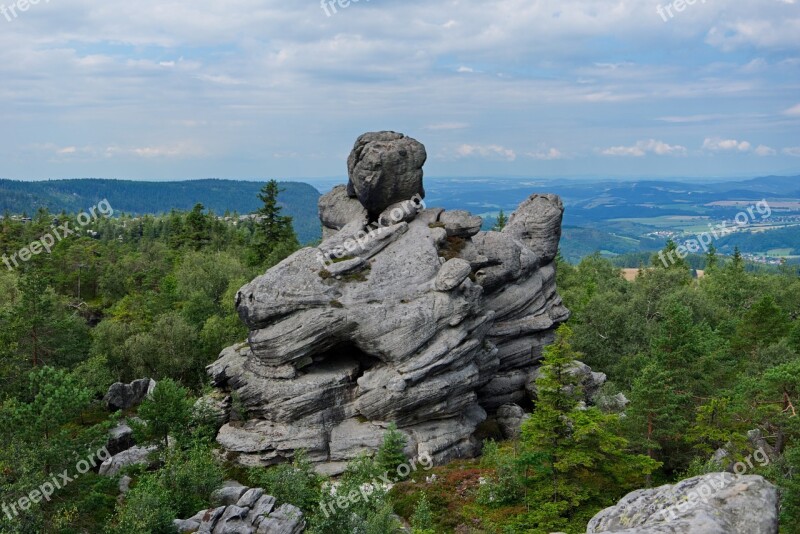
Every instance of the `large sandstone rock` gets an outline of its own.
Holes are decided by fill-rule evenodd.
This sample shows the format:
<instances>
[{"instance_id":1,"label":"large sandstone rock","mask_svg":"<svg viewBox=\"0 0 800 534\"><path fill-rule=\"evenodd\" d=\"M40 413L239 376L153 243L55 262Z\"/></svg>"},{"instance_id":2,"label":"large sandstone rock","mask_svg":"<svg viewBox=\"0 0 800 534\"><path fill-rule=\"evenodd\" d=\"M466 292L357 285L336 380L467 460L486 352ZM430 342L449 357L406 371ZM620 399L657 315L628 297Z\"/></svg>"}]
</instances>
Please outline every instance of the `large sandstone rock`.
<instances>
[{"instance_id":1,"label":"large sandstone rock","mask_svg":"<svg viewBox=\"0 0 800 534\"><path fill-rule=\"evenodd\" d=\"M376 217L389 206L395 203L408 200L417 195L424 199L424 191L422 182L423 174L422 168L427 158L426 150L421 143L400 133L390 132L374 132L364 134L358 138L348 159L348 170L349 180L347 191L350 196L357 198L371 216Z\"/></svg>"},{"instance_id":2,"label":"large sandstone rock","mask_svg":"<svg viewBox=\"0 0 800 534\"><path fill-rule=\"evenodd\" d=\"M558 197L534 195L515 215L522 240L507 232L480 232L480 220L465 212L453 212L400 202L369 227L362 211L328 201L320 203L322 222L339 230L314 249L305 247L239 290L235 306L250 331L248 342L225 349L208 370L223 399L230 394L243 417L232 411L216 438L232 459L243 465L268 465L292 459L295 450L303 448L322 473L341 473L348 460L377 447L389 422L395 422L408 439L408 455L429 454L437 463L474 454L479 446L472 436L477 426L504 404L521 402L544 345L552 341L555 328L569 317L556 291L553 243L559 238L537 234L548 227L558 234L562 213ZM393 161L386 169L411 169L421 165L414 143L396 133L363 136L357 143L356 169L365 161ZM373 212L421 190L421 181L403 178L402 195L387 194L369 210ZM329 199L344 197L340 188Z\"/></svg>"},{"instance_id":3,"label":"large sandstone rock","mask_svg":"<svg viewBox=\"0 0 800 534\"><path fill-rule=\"evenodd\" d=\"M779 501L777 488L760 476L752 475L738 476L726 472L709 474L684 480L675 485L667 485L656 488L635 491L627 495L616 505L600 512L591 520L587 528L588 534L778 534L778 507Z\"/></svg>"}]
</instances>

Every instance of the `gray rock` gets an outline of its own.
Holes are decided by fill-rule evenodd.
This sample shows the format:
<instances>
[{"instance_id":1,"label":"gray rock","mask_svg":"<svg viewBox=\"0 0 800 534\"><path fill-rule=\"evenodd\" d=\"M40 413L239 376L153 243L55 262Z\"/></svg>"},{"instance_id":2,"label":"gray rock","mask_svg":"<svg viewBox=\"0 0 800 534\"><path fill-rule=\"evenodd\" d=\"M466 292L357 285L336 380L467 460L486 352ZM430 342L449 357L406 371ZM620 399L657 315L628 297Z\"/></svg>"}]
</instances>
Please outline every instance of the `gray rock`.
<instances>
[{"instance_id":1,"label":"gray rock","mask_svg":"<svg viewBox=\"0 0 800 534\"><path fill-rule=\"evenodd\" d=\"M225 505L214 509L211 509L201 512L202 516L198 533L207 534L211 534L216 526L219 520L225 512L226 508Z\"/></svg>"},{"instance_id":2,"label":"gray rock","mask_svg":"<svg viewBox=\"0 0 800 534\"><path fill-rule=\"evenodd\" d=\"M498 408L495 418L501 431L506 439L516 439L521 434L521 425L530 415L526 413L521 407L515 404L506 404Z\"/></svg>"},{"instance_id":3,"label":"gray rock","mask_svg":"<svg viewBox=\"0 0 800 534\"><path fill-rule=\"evenodd\" d=\"M435 290L446 292L452 290L459 286L471 273L471 267L468 261L458 258L454 258L445 263L437 275L435 282Z\"/></svg>"},{"instance_id":4,"label":"gray rock","mask_svg":"<svg viewBox=\"0 0 800 534\"><path fill-rule=\"evenodd\" d=\"M483 221L481 217L471 215L469 212L461 210L444 211L440 216L439 220L444 226L448 237L470 237L480 232Z\"/></svg>"},{"instance_id":5,"label":"gray rock","mask_svg":"<svg viewBox=\"0 0 800 534\"><path fill-rule=\"evenodd\" d=\"M592 402L592 400L598 393L600 389L606 381L606 377L605 373L593 372L589 366L582 362L578 361L574 361L568 372L572 376L577 377L582 388L586 402ZM540 375L540 369L536 369L531 374L526 385L526 388L531 398L535 399L537 396L537 388L536 381ZM617 400L622 401L622 399Z\"/></svg>"},{"instance_id":6,"label":"gray rock","mask_svg":"<svg viewBox=\"0 0 800 534\"><path fill-rule=\"evenodd\" d=\"M236 506L243 508L252 508L258 500L262 497L264 493L263 489L259 488L253 488L246 491L237 502Z\"/></svg>"},{"instance_id":7,"label":"gray rock","mask_svg":"<svg viewBox=\"0 0 800 534\"><path fill-rule=\"evenodd\" d=\"M214 491L211 496L211 505L217 507L235 505L249 489L241 485L235 486L230 485L220 488Z\"/></svg>"},{"instance_id":8,"label":"gray rock","mask_svg":"<svg viewBox=\"0 0 800 534\"><path fill-rule=\"evenodd\" d=\"M123 468L134 465L150 465L150 455L157 450L156 446L143 447L139 446L135 446L109 458L102 463L99 468L99 474L106 476L113 476L118 474Z\"/></svg>"},{"instance_id":9,"label":"gray rock","mask_svg":"<svg viewBox=\"0 0 800 534\"><path fill-rule=\"evenodd\" d=\"M305 523L302 511L298 508L289 504L284 504L261 521L257 531L258 534L300 534L305 528Z\"/></svg>"},{"instance_id":10,"label":"gray rock","mask_svg":"<svg viewBox=\"0 0 800 534\"><path fill-rule=\"evenodd\" d=\"M201 523L199 521L189 520L185 520L177 519L173 521L173 525L176 531L181 534L186 533L191 533L198 532Z\"/></svg>"},{"instance_id":11,"label":"gray rock","mask_svg":"<svg viewBox=\"0 0 800 534\"><path fill-rule=\"evenodd\" d=\"M153 379L142 379L136 380L129 384L117 383L113 384L103 399L105 404L110 411L126 410L139 405L147 395L151 393L155 387L156 383Z\"/></svg>"},{"instance_id":12,"label":"gray rock","mask_svg":"<svg viewBox=\"0 0 800 534\"><path fill-rule=\"evenodd\" d=\"M135 441L133 437L133 430L127 423L121 422L109 431L108 438L106 445L106 449L110 455L114 455L131 448L135 445Z\"/></svg>"},{"instance_id":13,"label":"gray rock","mask_svg":"<svg viewBox=\"0 0 800 534\"><path fill-rule=\"evenodd\" d=\"M292 460L297 449L305 449L318 471L337 475L356 454L377 448L387 424L394 421L408 438L408 456L430 455L437 462L473 455L479 447L472 435L479 424L504 404L523 402L526 385L546 344L552 341L555 329L570 316L556 291L554 262L530 248L539 239L532 229L522 240L508 233L480 232L480 218L428 207L392 226L366 226L361 216L323 217L325 224L345 225L315 248L301 249L240 289L236 298L237 312L250 331L247 342L224 350L207 370L221 395L235 397L241 414L231 414L216 436L226 459L245 466L265 466ZM540 228L559 227L562 212L543 209L535 194L520 207L518 220ZM357 159L358 173L381 145L411 142L397 133L362 138ZM410 186L380 209L409 200L416 191ZM383 180L395 167L388 165L374 175ZM341 187L325 201L346 197ZM553 201L546 205L560 207L557 197L541 197ZM324 213L338 213L325 203Z\"/></svg>"},{"instance_id":14,"label":"gray rock","mask_svg":"<svg viewBox=\"0 0 800 534\"><path fill-rule=\"evenodd\" d=\"M320 197L318 205L320 219L324 227L335 232L340 230L349 223L355 220L366 220L368 216L367 210L361 204L358 200L348 196L346 186L340 185L335 187L328 193Z\"/></svg>"},{"instance_id":15,"label":"gray rock","mask_svg":"<svg viewBox=\"0 0 800 534\"><path fill-rule=\"evenodd\" d=\"M554 259L558 251L558 246L561 234L561 224L563 216L563 205L561 200L557 195L547 194L545 195L533 195L528 199L512 214L502 232L517 239L526 245L539 257L545 262L549 262Z\"/></svg>"},{"instance_id":16,"label":"gray rock","mask_svg":"<svg viewBox=\"0 0 800 534\"><path fill-rule=\"evenodd\" d=\"M118 486L119 491L121 495L127 494L130 489L130 485L132 481L132 478L126 475L120 478Z\"/></svg>"},{"instance_id":17,"label":"gray rock","mask_svg":"<svg viewBox=\"0 0 800 534\"><path fill-rule=\"evenodd\" d=\"M656 488L635 491L627 495L616 505L600 512L591 520L587 528L587 534L613 533L628 534L778 534L778 510L779 500L777 488L758 475L739 476L728 473L712 473L684 480L675 485L667 485Z\"/></svg>"},{"instance_id":18,"label":"gray rock","mask_svg":"<svg viewBox=\"0 0 800 534\"><path fill-rule=\"evenodd\" d=\"M387 207L395 203L409 200L418 194L421 199L425 196L422 182L423 176L422 168L427 158L424 146L416 140L394 132L374 132L364 134L358 138L348 159L348 169L349 181L347 190L350 196L357 197L373 218L377 218Z\"/></svg>"}]
</instances>

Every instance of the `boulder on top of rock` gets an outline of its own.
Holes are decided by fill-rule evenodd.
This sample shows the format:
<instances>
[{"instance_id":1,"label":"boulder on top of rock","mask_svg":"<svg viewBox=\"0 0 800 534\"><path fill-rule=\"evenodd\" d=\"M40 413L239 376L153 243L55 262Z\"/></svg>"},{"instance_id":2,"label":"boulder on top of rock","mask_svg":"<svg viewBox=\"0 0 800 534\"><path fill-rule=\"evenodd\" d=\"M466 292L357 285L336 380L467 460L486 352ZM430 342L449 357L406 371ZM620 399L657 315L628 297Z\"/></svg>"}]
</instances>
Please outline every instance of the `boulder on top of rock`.
<instances>
[{"instance_id":1,"label":"boulder on top of rock","mask_svg":"<svg viewBox=\"0 0 800 534\"><path fill-rule=\"evenodd\" d=\"M399 133L384 131L363 134L358 138L348 159L348 168L349 182L346 190L349 196L357 198L373 219L377 218L386 208L395 203L409 200L418 195L424 199L423 176L423 166L427 158L425 147L416 140Z\"/></svg>"}]
</instances>

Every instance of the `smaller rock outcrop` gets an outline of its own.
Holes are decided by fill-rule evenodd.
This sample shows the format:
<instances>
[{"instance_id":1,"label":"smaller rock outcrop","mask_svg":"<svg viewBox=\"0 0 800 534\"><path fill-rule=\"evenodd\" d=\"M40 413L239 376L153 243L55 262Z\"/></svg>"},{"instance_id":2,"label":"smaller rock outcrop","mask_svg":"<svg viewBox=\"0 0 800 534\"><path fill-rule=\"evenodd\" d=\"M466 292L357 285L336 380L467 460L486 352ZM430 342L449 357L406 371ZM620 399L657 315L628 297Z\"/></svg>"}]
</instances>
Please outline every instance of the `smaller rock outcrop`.
<instances>
[{"instance_id":1,"label":"smaller rock outcrop","mask_svg":"<svg viewBox=\"0 0 800 534\"><path fill-rule=\"evenodd\" d=\"M134 465L150 465L150 455L157 450L157 446L140 447L142 446L134 446L115 455L109 458L102 463L99 468L99 474L106 476L113 476L118 474L123 468Z\"/></svg>"},{"instance_id":2,"label":"smaller rock outcrop","mask_svg":"<svg viewBox=\"0 0 800 534\"><path fill-rule=\"evenodd\" d=\"M657 488L637 490L627 495L616 505L599 512L590 522L587 528L588 534L778 534L778 514L779 498L777 488L760 476L754 475L740 476L728 473L712 473L684 480L674 485L665 485Z\"/></svg>"},{"instance_id":3,"label":"smaller rock outcrop","mask_svg":"<svg viewBox=\"0 0 800 534\"><path fill-rule=\"evenodd\" d=\"M285 504L276 507L276 498L265 494L263 488L249 488L233 482L214 492L211 499L213 508L201 511L189 519L177 519L172 523L178 533L239 534L299 534L306 529L302 511L293 505Z\"/></svg>"},{"instance_id":4,"label":"smaller rock outcrop","mask_svg":"<svg viewBox=\"0 0 800 534\"><path fill-rule=\"evenodd\" d=\"M110 411L126 410L139 405L144 399L148 395L153 391L156 385L155 381L149 378L136 380L129 384L124 384L119 382L114 384L110 387L103 400L105 404Z\"/></svg>"}]
</instances>

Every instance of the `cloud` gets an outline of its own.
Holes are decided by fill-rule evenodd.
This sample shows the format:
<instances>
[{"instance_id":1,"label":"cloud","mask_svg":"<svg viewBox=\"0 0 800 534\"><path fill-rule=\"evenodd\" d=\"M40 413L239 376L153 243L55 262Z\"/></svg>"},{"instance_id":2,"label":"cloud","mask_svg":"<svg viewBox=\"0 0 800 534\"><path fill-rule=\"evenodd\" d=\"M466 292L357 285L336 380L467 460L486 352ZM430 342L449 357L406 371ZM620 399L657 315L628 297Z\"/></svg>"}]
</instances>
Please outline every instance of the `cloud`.
<instances>
[{"instance_id":1,"label":"cloud","mask_svg":"<svg viewBox=\"0 0 800 534\"><path fill-rule=\"evenodd\" d=\"M439 123L427 125L423 129L434 131L444 131L464 129L469 127L468 123L456 122L447 122L443 123Z\"/></svg>"},{"instance_id":2,"label":"cloud","mask_svg":"<svg viewBox=\"0 0 800 534\"><path fill-rule=\"evenodd\" d=\"M497 158L509 161L514 161L516 158L516 153L512 150L496 144L488 145L479 145L461 144L456 150L457 157L468 157L479 156L485 158Z\"/></svg>"},{"instance_id":3,"label":"cloud","mask_svg":"<svg viewBox=\"0 0 800 534\"><path fill-rule=\"evenodd\" d=\"M787 147L789 148L785 148L781 151L788 156L796 157L800 157L800 147Z\"/></svg>"},{"instance_id":4,"label":"cloud","mask_svg":"<svg viewBox=\"0 0 800 534\"><path fill-rule=\"evenodd\" d=\"M776 150L770 147L763 145L759 145L754 151L756 155L761 156L773 156L777 154Z\"/></svg>"},{"instance_id":5,"label":"cloud","mask_svg":"<svg viewBox=\"0 0 800 534\"><path fill-rule=\"evenodd\" d=\"M670 145L662 141L652 139L638 141L634 146L617 146L608 148L601 151L601 154L608 156L639 157L643 157L649 153L661 156L684 156L688 153L686 147L678 145Z\"/></svg>"},{"instance_id":6,"label":"cloud","mask_svg":"<svg viewBox=\"0 0 800 534\"><path fill-rule=\"evenodd\" d=\"M740 141L733 139L709 138L705 138L702 148L709 151L716 152L736 151L741 152L749 152L752 148L751 142L746 141Z\"/></svg>"},{"instance_id":7,"label":"cloud","mask_svg":"<svg viewBox=\"0 0 800 534\"><path fill-rule=\"evenodd\" d=\"M563 159L564 155L561 151L555 148L551 148L547 149L541 150L534 152L529 152L525 153L525 155L534 159L543 161Z\"/></svg>"},{"instance_id":8,"label":"cloud","mask_svg":"<svg viewBox=\"0 0 800 534\"><path fill-rule=\"evenodd\" d=\"M798 104L784 111L784 114L788 116L795 117L800 117L800 104Z\"/></svg>"}]
</instances>

